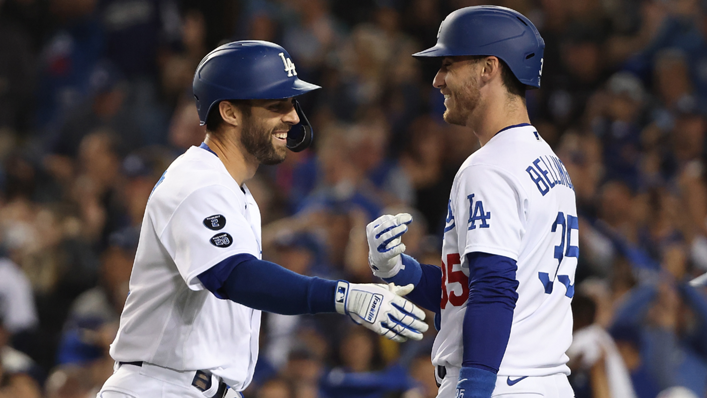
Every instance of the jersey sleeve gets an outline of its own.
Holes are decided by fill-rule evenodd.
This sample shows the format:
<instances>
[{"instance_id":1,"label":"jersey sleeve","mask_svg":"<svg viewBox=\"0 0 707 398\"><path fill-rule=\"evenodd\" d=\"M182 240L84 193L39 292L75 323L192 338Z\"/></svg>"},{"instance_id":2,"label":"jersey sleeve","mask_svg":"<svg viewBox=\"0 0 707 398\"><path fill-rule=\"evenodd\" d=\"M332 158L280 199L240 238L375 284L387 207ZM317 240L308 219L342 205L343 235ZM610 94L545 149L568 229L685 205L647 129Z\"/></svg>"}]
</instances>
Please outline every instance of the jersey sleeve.
<instances>
[{"instance_id":1,"label":"jersey sleeve","mask_svg":"<svg viewBox=\"0 0 707 398\"><path fill-rule=\"evenodd\" d=\"M483 165L473 165L464 169L457 178L458 184L454 195L455 201L454 206L457 215L457 228L465 228L465 233L460 235L459 247L464 247L463 255L474 252L481 252L508 257L517 261L521 250L521 239L525 232L525 206L526 200L523 190L509 175L498 169Z\"/></svg>"},{"instance_id":2,"label":"jersey sleeve","mask_svg":"<svg viewBox=\"0 0 707 398\"><path fill-rule=\"evenodd\" d=\"M259 240L245 216L246 212L244 197L221 185L212 185L195 190L177 208L160 235L160 240L175 263L180 274L191 290L201 290L205 288L198 279L198 275L227 258L239 254L250 254L259 259L261 251Z\"/></svg>"}]
</instances>

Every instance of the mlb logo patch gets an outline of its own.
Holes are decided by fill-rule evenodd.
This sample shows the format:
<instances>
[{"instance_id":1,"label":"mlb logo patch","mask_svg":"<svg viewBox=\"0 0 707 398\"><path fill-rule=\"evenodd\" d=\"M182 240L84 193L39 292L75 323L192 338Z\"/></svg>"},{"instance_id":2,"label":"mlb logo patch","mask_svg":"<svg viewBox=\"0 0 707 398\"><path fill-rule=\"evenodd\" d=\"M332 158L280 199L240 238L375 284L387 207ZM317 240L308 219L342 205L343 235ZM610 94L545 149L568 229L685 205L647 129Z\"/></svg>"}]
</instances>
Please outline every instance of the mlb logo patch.
<instances>
[{"instance_id":1,"label":"mlb logo patch","mask_svg":"<svg viewBox=\"0 0 707 398\"><path fill-rule=\"evenodd\" d=\"M338 286L337 289L336 293L335 300L337 303L343 303L346 295L347 288L344 286Z\"/></svg>"}]
</instances>

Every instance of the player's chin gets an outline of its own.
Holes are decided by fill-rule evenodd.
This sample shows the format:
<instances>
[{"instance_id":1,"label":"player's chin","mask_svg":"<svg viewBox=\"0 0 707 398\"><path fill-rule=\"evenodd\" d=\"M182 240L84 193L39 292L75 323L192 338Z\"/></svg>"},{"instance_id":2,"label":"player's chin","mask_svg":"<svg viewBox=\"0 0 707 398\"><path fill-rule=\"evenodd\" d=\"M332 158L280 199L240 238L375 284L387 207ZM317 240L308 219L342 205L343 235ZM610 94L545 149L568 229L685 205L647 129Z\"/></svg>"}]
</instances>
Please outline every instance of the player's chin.
<instances>
[{"instance_id":1,"label":"player's chin","mask_svg":"<svg viewBox=\"0 0 707 398\"><path fill-rule=\"evenodd\" d=\"M265 157L259 159L261 164L266 165L276 165L281 163L285 160L287 155L287 151L286 147L274 147L272 151Z\"/></svg>"},{"instance_id":2,"label":"player's chin","mask_svg":"<svg viewBox=\"0 0 707 398\"><path fill-rule=\"evenodd\" d=\"M465 126L465 122L462 117L454 112L448 108L444 113L443 116L444 121L448 123L448 124Z\"/></svg>"}]
</instances>

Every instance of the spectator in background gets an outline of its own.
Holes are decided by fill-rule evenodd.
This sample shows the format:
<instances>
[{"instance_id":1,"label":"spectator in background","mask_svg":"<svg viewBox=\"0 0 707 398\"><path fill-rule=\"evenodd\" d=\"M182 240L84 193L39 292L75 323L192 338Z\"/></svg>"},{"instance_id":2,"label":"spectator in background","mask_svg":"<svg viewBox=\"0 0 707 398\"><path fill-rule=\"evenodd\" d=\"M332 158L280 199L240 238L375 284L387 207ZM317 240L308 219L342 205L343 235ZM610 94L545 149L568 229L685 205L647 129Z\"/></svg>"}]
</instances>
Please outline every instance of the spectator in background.
<instances>
[{"instance_id":1,"label":"spectator in background","mask_svg":"<svg viewBox=\"0 0 707 398\"><path fill-rule=\"evenodd\" d=\"M199 125L199 117L196 108L194 107L192 98L186 96L182 96L175 109L170 122L168 137L168 142L173 149L175 154L178 155L182 153L192 146L198 146L203 140L205 136L205 127Z\"/></svg>"},{"instance_id":2,"label":"spectator in background","mask_svg":"<svg viewBox=\"0 0 707 398\"><path fill-rule=\"evenodd\" d=\"M412 388L412 383L401 364L394 363L387 365L383 364L376 337L368 332L363 333L353 328L349 328L345 334L339 346L338 359L339 366L329 370L322 380L322 388L330 397L343 398L355 397L360 398L381 398L392 392L402 392Z\"/></svg>"},{"instance_id":3,"label":"spectator in background","mask_svg":"<svg viewBox=\"0 0 707 398\"><path fill-rule=\"evenodd\" d=\"M639 186L639 166L641 151L641 128L643 121L646 97L642 82L635 76L628 72L618 72L611 76L606 83L606 93L599 98L594 98L595 106L602 108L591 110L597 113L591 120L592 130L602 142L603 152L603 159L607 174L605 178L623 180L636 190Z\"/></svg>"},{"instance_id":4,"label":"spectator in background","mask_svg":"<svg viewBox=\"0 0 707 398\"><path fill-rule=\"evenodd\" d=\"M6 257L0 257L0 317L3 321L3 328L10 338L29 332L38 326L37 314L31 285L27 277L19 266Z\"/></svg>"},{"instance_id":5,"label":"spectator in background","mask_svg":"<svg viewBox=\"0 0 707 398\"><path fill-rule=\"evenodd\" d=\"M97 63L89 77L90 91L89 97L72 111L66 113L66 119L62 124L58 135L49 149L50 153L64 157L67 161L77 156L81 141L92 132L98 130L110 130L115 132L121 139L119 143L126 151L137 149L145 144L144 135L146 134L128 106L128 91L129 87L122 72L113 64L108 61L102 61Z\"/></svg>"},{"instance_id":6,"label":"spectator in background","mask_svg":"<svg viewBox=\"0 0 707 398\"><path fill-rule=\"evenodd\" d=\"M25 27L15 21L2 10L0 10L0 56L5 62L0 63L0 81L2 85L0 89L0 129L9 129L15 134L30 129L33 122L31 111L34 100L33 95L35 82L33 76L36 66L36 55L33 51L32 44Z\"/></svg>"},{"instance_id":7,"label":"spectator in background","mask_svg":"<svg viewBox=\"0 0 707 398\"><path fill-rule=\"evenodd\" d=\"M296 1L289 3L293 15L288 18L283 18L283 24L282 45L290 50L292 56L298 60L298 73L305 79L318 80L319 69L330 51L335 48L340 40L339 35L340 28L332 17L327 0L309 0L305 1Z\"/></svg>"},{"instance_id":8,"label":"spectator in background","mask_svg":"<svg viewBox=\"0 0 707 398\"><path fill-rule=\"evenodd\" d=\"M325 393L320 386L320 380L322 377L324 370L323 358L317 355L311 348L305 345L301 345L289 352L287 363L282 371L284 379L292 386L295 398L334 398Z\"/></svg>"},{"instance_id":9,"label":"spectator in background","mask_svg":"<svg viewBox=\"0 0 707 398\"><path fill-rule=\"evenodd\" d=\"M444 173L444 159L445 155L444 132L440 123L429 115L424 115L416 118L411 125L415 127L409 130L405 148L400 156L400 164L410 180L415 196L413 202L429 221L428 228L428 233L439 233L443 225L446 216L445 205L446 198L439 194L445 187L447 180Z\"/></svg>"},{"instance_id":10,"label":"spectator in background","mask_svg":"<svg viewBox=\"0 0 707 398\"><path fill-rule=\"evenodd\" d=\"M96 12L103 28L105 44L104 54L124 75L129 83L129 94L128 101L130 112L141 129L141 138L145 144L165 144L167 135L167 124L170 113L161 104L160 76L171 72L163 68L174 64L166 62L172 55L180 50L182 35L182 24L177 1L171 0L101 0L98 5Z\"/></svg>"},{"instance_id":11,"label":"spectator in background","mask_svg":"<svg viewBox=\"0 0 707 398\"><path fill-rule=\"evenodd\" d=\"M413 380L413 387L405 392L402 396L402 398L436 398L438 390L434 376L435 369L431 362L427 353L420 353L411 360L409 367L409 373Z\"/></svg>"},{"instance_id":12,"label":"spectator in background","mask_svg":"<svg viewBox=\"0 0 707 398\"><path fill-rule=\"evenodd\" d=\"M378 111L370 110L364 122L357 124L346 132L346 136L351 153L351 162L355 169L363 175L357 189L381 207L399 204L413 204L414 197L409 179L397 162L386 157L386 151L390 137L390 129L386 121Z\"/></svg>"},{"instance_id":13,"label":"spectator in background","mask_svg":"<svg viewBox=\"0 0 707 398\"><path fill-rule=\"evenodd\" d=\"M610 330L615 333L622 330L638 330L640 346L638 351L645 362L650 379L656 382L660 390L673 386L682 386L691 390L699 396L704 396L707 391L707 341L704 337L707 333L707 298L703 293L685 283L688 267L685 255L678 257L667 255L663 259L663 280L656 284L646 283L635 288L617 310ZM675 250L685 250L684 246L678 245Z\"/></svg>"},{"instance_id":14,"label":"spectator in background","mask_svg":"<svg viewBox=\"0 0 707 398\"><path fill-rule=\"evenodd\" d=\"M104 49L101 22L94 16L97 0L68 0L52 2L48 9L49 17L54 23L54 29L49 32L51 36L41 42L36 90L34 94L37 101L34 114L35 127L44 140L49 140L49 145L53 144L52 140L57 134L56 127L65 121L65 115L72 111L88 97L90 84L87 78L99 60Z\"/></svg>"},{"instance_id":15,"label":"spectator in background","mask_svg":"<svg viewBox=\"0 0 707 398\"><path fill-rule=\"evenodd\" d=\"M105 380L112 374L114 362L108 354L109 346L113 340L118 328L119 316L128 294L128 284L138 240L137 232L129 229L121 232L112 234L108 248L102 253L99 284L95 287L84 292L73 301L66 321L63 327L61 339L57 352L56 367L52 369L52 375L65 374L67 379L85 373L80 382L71 381L89 389L95 394L100 388ZM64 385L52 387L58 391L72 387ZM57 384L60 376L54 376Z\"/></svg>"},{"instance_id":16,"label":"spectator in background","mask_svg":"<svg viewBox=\"0 0 707 398\"><path fill-rule=\"evenodd\" d=\"M661 106L658 112L674 112L681 106L685 106L685 101L691 102L695 100L693 96L693 87L689 71L689 66L686 53L680 49L674 48L666 48L656 53L652 73L654 92L655 96L659 99ZM658 114L662 117L671 119L672 115L665 116Z\"/></svg>"},{"instance_id":17,"label":"spectator in background","mask_svg":"<svg viewBox=\"0 0 707 398\"><path fill-rule=\"evenodd\" d=\"M75 366L59 366L52 370L48 378L45 386L46 398L93 398L97 392L93 390L92 381L83 368Z\"/></svg>"},{"instance_id":18,"label":"spectator in background","mask_svg":"<svg viewBox=\"0 0 707 398\"><path fill-rule=\"evenodd\" d=\"M38 398L42 397L40 385L43 376L37 365L26 355L8 345L11 335L6 329L4 320L0 317L0 398L14 398L18 397L27 398Z\"/></svg>"},{"instance_id":19,"label":"spectator in background","mask_svg":"<svg viewBox=\"0 0 707 398\"><path fill-rule=\"evenodd\" d=\"M606 79L606 73L601 55L604 37L599 27L582 24L571 24L561 36L559 45L562 70L551 75L546 73L543 80L542 105L538 115L544 119L550 121L558 128L563 129L581 127L586 106L589 99Z\"/></svg>"},{"instance_id":20,"label":"spectator in background","mask_svg":"<svg viewBox=\"0 0 707 398\"><path fill-rule=\"evenodd\" d=\"M572 359L569 364L572 373L570 378L576 397L597 398L646 398L650 396L640 396L635 393L626 365L612 338L602 326L596 323L596 303L588 295L581 293L581 284L573 299L572 306L574 323L573 328L573 342L566 354Z\"/></svg>"},{"instance_id":21,"label":"spectator in background","mask_svg":"<svg viewBox=\"0 0 707 398\"><path fill-rule=\"evenodd\" d=\"M285 379L279 378L275 378L269 380L262 385L255 396L255 398L295 398L294 393L291 386Z\"/></svg>"}]
</instances>

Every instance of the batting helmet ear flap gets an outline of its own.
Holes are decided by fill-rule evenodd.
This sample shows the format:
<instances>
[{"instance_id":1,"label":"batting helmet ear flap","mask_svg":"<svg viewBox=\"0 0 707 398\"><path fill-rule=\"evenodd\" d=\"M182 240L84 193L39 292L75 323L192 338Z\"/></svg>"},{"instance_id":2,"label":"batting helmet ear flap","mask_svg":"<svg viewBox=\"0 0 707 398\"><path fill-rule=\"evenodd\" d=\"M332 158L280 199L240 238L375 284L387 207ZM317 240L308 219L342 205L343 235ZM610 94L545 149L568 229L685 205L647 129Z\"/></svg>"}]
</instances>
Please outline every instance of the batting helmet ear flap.
<instances>
[{"instance_id":1,"label":"batting helmet ear flap","mask_svg":"<svg viewBox=\"0 0 707 398\"><path fill-rule=\"evenodd\" d=\"M313 130L299 103L296 99L293 99L293 103L298 116L300 120L300 122L292 127L288 132L287 137L287 142L286 147L293 152L299 152L309 147L313 141Z\"/></svg>"}]
</instances>

